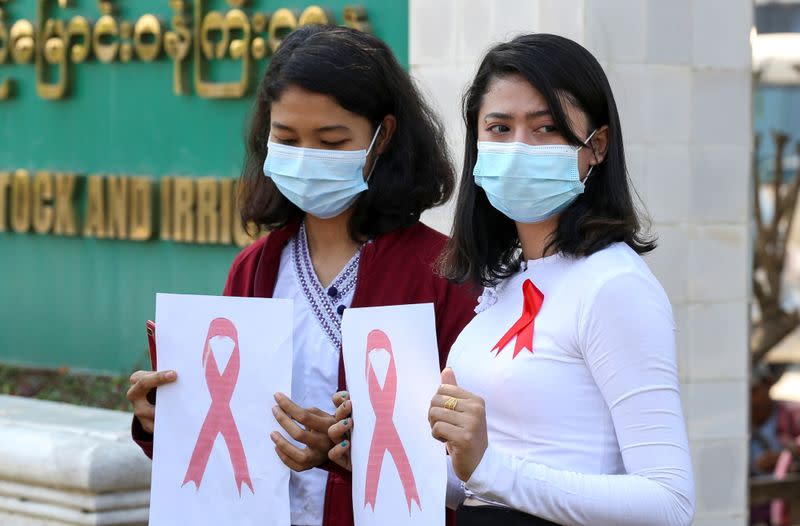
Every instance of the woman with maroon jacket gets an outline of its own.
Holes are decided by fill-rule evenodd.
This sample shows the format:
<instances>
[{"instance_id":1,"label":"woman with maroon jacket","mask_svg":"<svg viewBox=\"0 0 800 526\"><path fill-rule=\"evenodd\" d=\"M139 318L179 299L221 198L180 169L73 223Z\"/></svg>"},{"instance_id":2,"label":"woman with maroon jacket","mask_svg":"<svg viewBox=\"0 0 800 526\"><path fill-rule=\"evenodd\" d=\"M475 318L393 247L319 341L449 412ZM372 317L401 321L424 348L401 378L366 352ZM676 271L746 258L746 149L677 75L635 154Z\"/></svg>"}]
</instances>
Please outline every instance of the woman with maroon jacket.
<instances>
[{"instance_id":1,"label":"woman with maroon jacket","mask_svg":"<svg viewBox=\"0 0 800 526\"><path fill-rule=\"evenodd\" d=\"M441 127L388 47L375 37L347 28L304 27L288 36L272 59L258 91L248 140L240 194L243 219L271 232L241 252L232 264L224 295L294 299L294 367L291 394L276 393L275 400L265 401L286 433L270 436L280 459L291 468L290 491L292 524L299 526L348 526L353 523L350 474L327 460L333 444L326 433L335 420L330 393L346 389L341 355L341 318L345 308L433 302L435 306L440 365L445 363L448 349L473 314L476 295L468 287L452 285L435 273L434 266L447 238L418 222L423 211L446 202L454 189L454 176ZM134 373L128 396L134 407L133 437L147 454L151 454L155 407L146 399L149 390L177 379L175 371L145 372Z\"/></svg>"}]
</instances>

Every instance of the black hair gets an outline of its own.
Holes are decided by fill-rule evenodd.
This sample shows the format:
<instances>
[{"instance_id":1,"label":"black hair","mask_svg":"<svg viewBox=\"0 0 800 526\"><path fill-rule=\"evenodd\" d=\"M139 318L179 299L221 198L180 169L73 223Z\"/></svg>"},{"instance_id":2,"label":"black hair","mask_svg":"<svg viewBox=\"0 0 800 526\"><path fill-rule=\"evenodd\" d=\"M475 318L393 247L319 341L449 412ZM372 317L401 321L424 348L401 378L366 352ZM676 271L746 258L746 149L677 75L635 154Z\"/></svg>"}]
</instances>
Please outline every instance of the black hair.
<instances>
[{"instance_id":1,"label":"black hair","mask_svg":"<svg viewBox=\"0 0 800 526\"><path fill-rule=\"evenodd\" d=\"M281 194L272 180L264 176L263 166L267 153L267 142L270 131L271 105L290 86L333 97L344 109L369 119L375 131L386 115L394 115L397 123L395 132L376 164L369 180L369 189L358 196L349 225L349 233L354 240L361 241L416 223L423 211L447 201L452 194L455 184L454 170L447 152L443 129L433 112L424 102L409 76L384 42L374 36L346 27L306 26L296 30L285 39L273 57L259 87L246 144L246 153L240 186L239 198L243 224L254 223L260 229L273 230L305 214Z\"/></svg>"},{"instance_id":2,"label":"black hair","mask_svg":"<svg viewBox=\"0 0 800 526\"><path fill-rule=\"evenodd\" d=\"M556 251L571 257L588 256L616 242L625 242L640 255L655 249L655 241L643 232L640 216L633 202L626 166L618 111L606 76L597 60L582 46L566 38L550 34L527 34L497 45L488 51L463 99L463 116L466 127L464 163L452 236L441 261L443 274L455 282L469 281L489 287L519 270L522 257L515 222L491 205L483 189L474 184L473 171L477 159L478 119L482 100L492 80L511 75L520 75L539 91L546 100L557 130L571 145L580 146L584 143L571 127L564 106L566 101L581 109L588 117L590 129L580 132L586 134L607 124L609 137L607 155L592 171L583 193L560 214L557 227L544 252Z\"/></svg>"}]
</instances>

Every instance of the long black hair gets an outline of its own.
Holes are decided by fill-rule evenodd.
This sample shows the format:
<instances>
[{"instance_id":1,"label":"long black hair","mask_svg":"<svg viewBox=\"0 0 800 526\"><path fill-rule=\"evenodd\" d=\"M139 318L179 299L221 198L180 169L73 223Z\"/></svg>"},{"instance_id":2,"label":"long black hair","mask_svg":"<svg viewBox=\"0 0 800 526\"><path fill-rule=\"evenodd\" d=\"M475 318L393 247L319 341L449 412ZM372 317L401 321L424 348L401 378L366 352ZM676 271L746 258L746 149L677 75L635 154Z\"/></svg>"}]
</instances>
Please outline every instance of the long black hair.
<instances>
[{"instance_id":1,"label":"long black hair","mask_svg":"<svg viewBox=\"0 0 800 526\"><path fill-rule=\"evenodd\" d=\"M356 240L371 238L416 223L423 211L447 201L453 192L455 184L454 170L447 151L442 127L386 44L374 36L346 27L305 26L295 31L286 38L274 56L259 86L246 143L247 148L240 186L239 197L243 223L255 223L259 229L270 230L281 227L304 213L281 194L271 179L264 176L263 166L267 153L267 141L270 131L271 105L290 86L330 96L344 109L364 117L373 124L373 132L387 115L395 115L397 124L394 135L380 157L369 180L369 189L358 196L349 226L350 235Z\"/></svg>"},{"instance_id":2,"label":"long black hair","mask_svg":"<svg viewBox=\"0 0 800 526\"><path fill-rule=\"evenodd\" d=\"M463 99L463 115L466 127L465 154L453 233L442 259L442 270L447 277L458 282L470 281L486 286L493 285L517 271L521 261L520 243L514 221L495 209L490 203L483 189L474 184L473 171L477 159L478 119L482 100L492 80L510 75L520 75L541 93L547 102L557 130L571 145L582 146L582 141L571 128L564 106L568 102L578 107L587 115L590 129L581 131L585 134L608 125L608 149L604 160L594 168L583 193L560 215L557 227L544 252L554 250L572 257L588 256L616 242L625 242L639 254L655 249L655 241L643 232L642 223L633 201L626 167L619 116L610 86L600 64L585 48L566 38L549 34L528 34L495 46L485 56L473 81Z\"/></svg>"}]
</instances>

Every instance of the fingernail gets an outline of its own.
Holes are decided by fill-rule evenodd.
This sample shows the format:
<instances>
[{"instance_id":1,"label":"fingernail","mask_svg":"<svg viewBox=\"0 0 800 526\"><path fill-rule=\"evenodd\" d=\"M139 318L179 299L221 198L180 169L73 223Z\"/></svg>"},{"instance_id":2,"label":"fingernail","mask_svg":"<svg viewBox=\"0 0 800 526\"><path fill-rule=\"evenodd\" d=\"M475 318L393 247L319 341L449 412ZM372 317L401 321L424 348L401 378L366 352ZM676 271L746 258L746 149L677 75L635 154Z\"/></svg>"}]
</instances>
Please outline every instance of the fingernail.
<instances>
[{"instance_id":1,"label":"fingernail","mask_svg":"<svg viewBox=\"0 0 800 526\"><path fill-rule=\"evenodd\" d=\"M176 373L173 371L168 371L165 375L166 379L170 380L174 380L176 376Z\"/></svg>"},{"instance_id":2,"label":"fingernail","mask_svg":"<svg viewBox=\"0 0 800 526\"><path fill-rule=\"evenodd\" d=\"M345 399L348 398L348 392L346 391L342 391L341 396L341 397Z\"/></svg>"},{"instance_id":3,"label":"fingernail","mask_svg":"<svg viewBox=\"0 0 800 526\"><path fill-rule=\"evenodd\" d=\"M344 419L342 422L342 423L344 426L348 426L349 424L349 419Z\"/></svg>"},{"instance_id":4,"label":"fingernail","mask_svg":"<svg viewBox=\"0 0 800 526\"><path fill-rule=\"evenodd\" d=\"M349 441L345 440L343 441L342 441L340 445L342 446L340 447L347 447L348 443L348 442Z\"/></svg>"},{"instance_id":5,"label":"fingernail","mask_svg":"<svg viewBox=\"0 0 800 526\"><path fill-rule=\"evenodd\" d=\"M277 406L273 406L272 411L274 415L277 414L278 407Z\"/></svg>"}]
</instances>

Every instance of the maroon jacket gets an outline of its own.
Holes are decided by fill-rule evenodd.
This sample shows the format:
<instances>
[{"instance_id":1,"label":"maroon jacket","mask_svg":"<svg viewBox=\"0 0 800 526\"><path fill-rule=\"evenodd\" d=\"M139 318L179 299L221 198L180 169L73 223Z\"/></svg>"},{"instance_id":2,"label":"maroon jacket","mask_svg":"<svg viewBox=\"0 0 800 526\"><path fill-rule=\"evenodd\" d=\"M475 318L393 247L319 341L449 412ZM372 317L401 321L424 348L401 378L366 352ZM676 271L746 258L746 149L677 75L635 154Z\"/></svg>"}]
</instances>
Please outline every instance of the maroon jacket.
<instances>
[{"instance_id":1,"label":"maroon jacket","mask_svg":"<svg viewBox=\"0 0 800 526\"><path fill-rule=\"evenodd\" d=\"M446 237L421 223L417 223L409 227L385 234L362 246L356 287L351 307L365 307L423 303L434 303L440 366L444 367L449 349L462 329L473 317L477 294L470 286L452 284L437 275L433 267L446 241ZM299 229L299 222L294 222L247 247L236 257L231 267L223 295L246 297L271 297L276 283L282 250ZM352 490L350 473L329 462L322 468L329 471L324 510L323 526L353 526ZM133 437L147 455L152 457L152 436L144 432L136 418L133 418ZM346 388L343 359L339 360L339 390ZM452 514L448 513L448 524L454 524Z\"/></svg>"}]
</instances>

